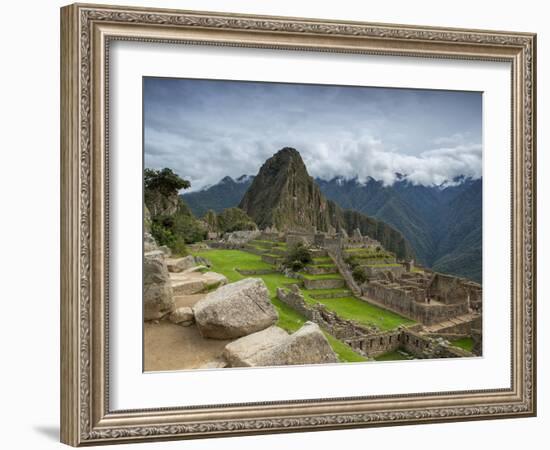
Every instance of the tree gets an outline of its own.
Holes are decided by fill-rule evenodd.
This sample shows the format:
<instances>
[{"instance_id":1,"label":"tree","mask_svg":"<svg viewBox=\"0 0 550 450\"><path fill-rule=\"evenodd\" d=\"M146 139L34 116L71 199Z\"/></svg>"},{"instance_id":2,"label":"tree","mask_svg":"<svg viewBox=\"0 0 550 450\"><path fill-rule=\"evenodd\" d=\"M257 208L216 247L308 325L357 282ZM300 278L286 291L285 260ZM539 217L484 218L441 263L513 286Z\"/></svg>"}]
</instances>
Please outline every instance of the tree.
<instances>
[{"instance_id":1,"label":"tree","mask_svg":"<svg viewBox=\"0 0 550 450\"><path fill-rule=\"evenodd\" d=\"M189 181L181 178L169 168L165 168L161 170L158 170L146 168L144 171L144 185L146 190L157 191L164 195L169 196L175 193L177 194L180 189L187 189L192 185Z\"/></svg>"}]
</instances>

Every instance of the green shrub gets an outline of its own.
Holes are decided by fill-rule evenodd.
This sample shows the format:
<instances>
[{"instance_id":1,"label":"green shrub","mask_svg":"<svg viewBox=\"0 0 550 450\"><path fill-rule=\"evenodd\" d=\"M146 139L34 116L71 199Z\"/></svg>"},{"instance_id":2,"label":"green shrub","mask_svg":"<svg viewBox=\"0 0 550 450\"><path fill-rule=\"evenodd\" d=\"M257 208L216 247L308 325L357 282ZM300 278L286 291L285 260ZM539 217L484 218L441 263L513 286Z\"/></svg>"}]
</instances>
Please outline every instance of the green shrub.
<instances>
[{"instance_id":1,"label":"green shrub","mask_svg":"<svg viewBox=\"0 0 550 450\"><path fill-rule=\"evenodd\" d=\"M364 270L361 266L356 266L352 271L352 276L355 281L360 284L362 284L366 282L367 281L367 277Z\"/></svg>"},{"instance_id":2,"label":"green shrub","mask_svg":"<svg viewBox=\"0 0 550 450\"><path fill-rule=\"evenodd\" d=\"M283 262L283 266L288 268L296 272L304 268L308 264L313 262L313 259L311 253L307 247L303 243L298 243L290 249L288 254Z\"/></svg>"},{"instance_id":3,"label":"green shrub","mask_svg":"<svg viewBox=\"0 0 550 450\"><path fill-rule=\"evenodd\" d=\"M161 222L157 221L153 221L151 225L151 233L158 245L165 245L169 247L172 251L175 256L185 256L187 253L187 251L184 239L178 236L174 235L171 229L164 226Z\"/></svg>"}]
</instances>

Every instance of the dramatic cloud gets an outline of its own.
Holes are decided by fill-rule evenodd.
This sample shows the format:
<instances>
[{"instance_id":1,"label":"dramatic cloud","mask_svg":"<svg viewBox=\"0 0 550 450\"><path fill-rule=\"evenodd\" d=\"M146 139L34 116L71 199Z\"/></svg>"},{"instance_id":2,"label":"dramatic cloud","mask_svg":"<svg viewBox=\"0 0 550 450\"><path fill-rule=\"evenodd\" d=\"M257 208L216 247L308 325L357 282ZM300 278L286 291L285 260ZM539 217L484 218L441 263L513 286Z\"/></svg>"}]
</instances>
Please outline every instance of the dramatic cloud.
<instances>
[{"instance_id":1,"label":"dramatic cloud","mask_svg":"<svg viewBox=\"0 0 550 450\"><path fill-rule=\"evenodd\" d=\"M440 184L461 175L478 178L482 171L481 122L481 93L462 92L261 83L147 78L144 84L144 125L145 166L158 168L169 167L192 182L193 190L215 183L228 174L234 178L244 174L256 174L262 163L280 148L290 146L299 150L312 176L329 179L335 176L366 178L372 177L390 185L396 178L396 173L405 174L411 182L422 184Z\"/></svg>"}]
</instances>

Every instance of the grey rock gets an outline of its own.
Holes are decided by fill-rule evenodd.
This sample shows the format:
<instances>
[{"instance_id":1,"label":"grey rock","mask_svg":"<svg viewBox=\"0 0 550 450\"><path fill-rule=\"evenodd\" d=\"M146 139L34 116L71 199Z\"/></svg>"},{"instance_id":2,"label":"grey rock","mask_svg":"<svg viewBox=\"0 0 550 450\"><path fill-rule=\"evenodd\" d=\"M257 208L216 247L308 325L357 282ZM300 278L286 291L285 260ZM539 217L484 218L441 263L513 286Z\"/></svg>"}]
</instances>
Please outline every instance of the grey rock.
<instances>
[{"instance_id":1,"label":"grey rock","mask_svg":"<svg viewBox=\"0 0 550 450\"><path fill-rule=\"evenodd\" d=\"M153 251L158 250L158 246L157 246L156 242L151 234L145 231L144 236L144 252L147 253Z\"/></svg>"},{"instance_id":2,"label":"grey rock","mask_svg":"<svg viewBox=\"0 0 550 450\"><path fill-rule=\"evenodd\" d=\"M185 326L191 325L194 321L194 316L192 308L188 307L179 307L172 312L169 317L170 321L176 324L181 324Z\"/></svg>"},{"instance_id":3,"label":"grey rock","mask_svg":"<svg viewBox=\"0 0 550 450\"><path fill-rule=\"evenodd\" d=\"M247 278L237 282L225 285L210 293L203 299L198 301L193 308L198 329L203 337L218 339L229 339L241 337L264 329L274 324L278 320L278 315L270 300L269 292L263 280L255 278Z\"/></svg>"},{"instance_id":4,"label":"grey rock","mask_svg":"<svg viewBox=\"0 0 550 450\"><path fill-rule=\"evenodd\" d=\"M143 276L143 296L144 320L156 320L161 318L172 311L175 307L169 274L163 257L157 252L149 252L144 255Z\"/></svg>"},{"instance_id":5,"label":"grey rock","mask_svg":"<svg viewBox=\"0 0 550 450\"><path fill-rule=\"evenodd\" d=\"M231 367L249 367L254 365L254 358L259 354L283 343L289 336L287 332L281 328L276 326L272 326L261 331L240 338L228 344L224 349L223 356Z\"/></svg>"},{"instance_id":6,"label":"grey rock","mask_svg":"<svg viewBox=\"0 0 550 450\"><path fill-rule=\"evenodd\" d=\"M285 339L281 339L280 343L250 356L240 361L247 366L269 366L292 365L333 363L337 363L338 359L318 325L312 322L306 322L300 329Z\"/></svg>"},{"instance_id":7,"label":"grey rock","mask_svg":"<svg viewBox=\"0 0 550 450\"><path fill-rule=\"evenodd\" d=\"M195 266L196 264L195 258L191 255L187 256L173 259L171 258L167 260L167 264L169 272L177 273L182 272L191 268Z\"/></svg>"},{"instance_id":8,"label":"grey rock","mask_svg":"<svg viewBox=\"0 0 550 450\"><path fill-rule=\"evenodd\" d=\"M196 278L191 279L180 279L176 280L172 279L172 286L174 295L190 295L199 293L205 290L206 286L203 280Z\"/></svg>"}]
</instances>

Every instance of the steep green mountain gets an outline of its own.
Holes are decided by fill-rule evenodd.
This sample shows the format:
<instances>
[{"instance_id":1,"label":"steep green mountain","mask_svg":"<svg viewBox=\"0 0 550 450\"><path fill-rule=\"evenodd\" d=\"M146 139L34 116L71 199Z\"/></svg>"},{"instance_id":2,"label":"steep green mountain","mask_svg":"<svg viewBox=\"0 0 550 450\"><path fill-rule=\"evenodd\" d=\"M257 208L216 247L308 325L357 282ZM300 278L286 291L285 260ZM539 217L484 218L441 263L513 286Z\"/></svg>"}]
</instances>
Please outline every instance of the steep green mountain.
<instances>
[{"instance_id":1,"label":"steep green mountain","mask_svg":"<svg viewBox=\"0 0 550 450\"><path fill-rule=\"evenodd\" d=\"M481 283L482 275L481 245L482 237L482 180L456 178L448 187L415 185L402 178L389 187L371 178L364 183L359 183L356 179L348 180L338 177L329 181L317 180L321 189L326 196L342 206L348 206L382 220L398 229L412 245L419 262L440 271L466 277Z\"/></svg>"},{"instance_id":2,"label":"steep green mountain","mask_svg":"<svg viewBox=\"0 0 550 450\"><path fill-rule=\"evenodd\" d=\"M203 217L209 209L217 213L221 212L225 209L237 206L252 182L253 177L243 175L235 180L228 176L224 177L220 182L203 190L199 191L182 194L182 196L193 213L197 217Z\"/></svg>"},{"instance_id":3,"label":"steep green mountain","mask_svg":"<svg viewBox=\"0 0 550 450\"><path fill-rule=\"evenodd\" d=\"M308 173L305 165L298 151L288 147L282 149L264 163L239 205L256 223L260 228L273 227L283 231L292 230L310 231L314 229L321 231L342 230L351 233L355 228L381 242L384 247L403 258L407 258L413 255L412 247L396 229L380 221L353 210L345 210L324 196L315 181Z\"/></svg>"}]
</instances>

